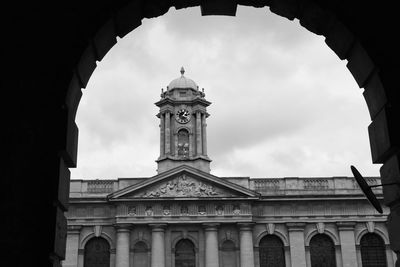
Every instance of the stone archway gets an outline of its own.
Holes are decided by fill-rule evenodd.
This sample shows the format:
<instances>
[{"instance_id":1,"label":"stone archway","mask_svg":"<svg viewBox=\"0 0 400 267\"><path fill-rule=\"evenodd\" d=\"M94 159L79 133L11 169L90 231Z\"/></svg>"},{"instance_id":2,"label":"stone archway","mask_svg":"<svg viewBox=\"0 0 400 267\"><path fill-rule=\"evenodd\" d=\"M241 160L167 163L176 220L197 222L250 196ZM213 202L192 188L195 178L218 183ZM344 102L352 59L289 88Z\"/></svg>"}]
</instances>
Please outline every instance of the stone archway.
<instances>
[{"instance_id":1,"label":"stone archway","mask_svg":"<svg viewBox=\"0 0 400 267\"><path fill-rule=\"evenodd\" d=\"M101 0L95 2L58 2L62 7L40 3L11 3L3 17L8 23L4 34L7 38L3 65L7 67L3 75L4 97L10 107L5 123L6 143L3 150L6 156L4 210L6 214L3 243L7 251L12 251L2 260L16 266L35 265L39 266L56 265L64 257L66 222L63 214L68 208L69 167L76 166L78 128L74 122L76 110L82 93L96 65L116 42L116 36L121 38L141 24L141 19L163 15L172 5L179 9L191 6L200 6L203 15L234 15L237 4L259 7L269 6L271 11L292 20L298 18L302 26L315 33L325 36L327 45L342 59L348 61L347 66L360 87L365 89L364 94L372 119L369 131L373 163L384 163L380 173L384 182L400 181L400 161L399 157L400 135L396 126L399 120L400 100L397 83L399 52L395 39L396 11L394 4L380 5L373 1L365 1L360 6L358 1L308 0L280 1L276 0L200 1L177 1L155 0L151 1ZM400 253L400 235L396 226L400 224L399 206L400 188L387 186L384 190L385 204L391 208L389 220L389 232L392 249ZM38 204L36 208L30 208L33 198ZM25 251L27 256L19 257L18 251Z\"/></svg>"},{"instance_id":2,"label":"stone archway","mask_svg":"<svg viewBox=\"0 0 400 267\"><path fill-rule=\"evenodd\" d=\"M388 102L388 95L384 80L392 78L395 73L390 69L386 72L379 66L358 36L351 31L351 25L346 25L336 13L327 6L317 1L305 0L297 1L273 1L269 2L249 1L243 4L248 6L261 7L268 6L272 12L290 20L299 19L301 25L308 30L316 34L325 36L325 42L337 55L342 60L348 60L347 67L360 87L365 89L363 94L367 103L372 123L368 126L373 163L385 163L381 170L382 182L392 181L399 174L398 141L394 141L395 136L399 133L395 126L395 115L399 108L394 108L392 104ZM140 25L143 18L150 18L165 14L172 5L162 1L150 5L134 2L129 3L117 11L116 16L108 20L98 31L85 50L76 68L76 72L71 81L66 101L69 111L71 133L77 134L77 127L74 122L76 111L81 95L81 88L85 87L92 73L96 67L96 60L101 60L106 53L115 45L117 36L121 38ZM211 2L205 1L200 4L202 15L228 15L235 16L237 3L228 1L221 1ZM384 190L386 204L390 207L397 207L395 204L400 192L392 187L390 190ZM197 3L190 4L174 3L175 9L184 8L197 5ZM71 144L75 153L72 157L66 152L65 158L76 163L76 147ZM393 233L396 224L393 220L389 225L389 231ZM392 245L400 242L395 235L391 234ZM66 140L77 140L77 136L69 136ZM398 221L400 218L392 214L390 219ZM399 251L400 247L396 245L393 249Z\"/></svg>"}]
</instances>

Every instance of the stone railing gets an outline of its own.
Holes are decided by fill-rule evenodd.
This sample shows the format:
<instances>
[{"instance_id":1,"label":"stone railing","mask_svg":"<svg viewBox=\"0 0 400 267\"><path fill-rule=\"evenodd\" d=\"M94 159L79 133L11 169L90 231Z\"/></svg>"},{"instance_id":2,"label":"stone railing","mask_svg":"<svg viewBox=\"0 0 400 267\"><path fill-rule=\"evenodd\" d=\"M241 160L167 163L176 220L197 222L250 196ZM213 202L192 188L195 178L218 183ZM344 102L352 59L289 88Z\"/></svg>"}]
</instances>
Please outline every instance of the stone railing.
<instances>
[{"instance_id":1,"label":"stone railing","mask_svg":"<svg viewBox=\"0 0 400 267\"><path fill-rule=\"evenodd\" d=\"M264 195L310 195L351 194L362 194L362 193L357 183L353 177L332 177L322 178L318 177L314 178L306 177L287 177L283 178L273 178L269 179L267 178L261 179L259 178L250 180L250 188ZM366 177L365 180L370 185L376 185L381 183L380 177ZM383 193L379 187L372 190L377 194Z\"/></svg>"},{"instance_id":2,"label":"stone railing","mask_svg":"<svg viewBox=\"0 0 400 267\"><path fill-rule=\"evenodd\" d=\"M110 180L89 180L91 181L87 181L87 192L90 193L110 193L113 191L114 181Z\"/></svg>"}]
</instances>

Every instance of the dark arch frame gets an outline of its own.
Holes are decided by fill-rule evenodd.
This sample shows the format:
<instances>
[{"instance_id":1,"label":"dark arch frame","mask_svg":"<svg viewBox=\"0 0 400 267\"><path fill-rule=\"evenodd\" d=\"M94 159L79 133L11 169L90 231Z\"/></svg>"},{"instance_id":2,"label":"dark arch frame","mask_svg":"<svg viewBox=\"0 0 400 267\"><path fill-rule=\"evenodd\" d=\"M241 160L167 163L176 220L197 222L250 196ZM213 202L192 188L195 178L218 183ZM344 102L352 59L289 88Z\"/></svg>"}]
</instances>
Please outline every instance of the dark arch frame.
<instances>
[{"instance_id":1,"label":"dark arch frame","mask_svg":"<svg viewBox=\"0 0 400 267\"><path fill-rule=\"evenodd\" d=\"M274 266L278 267L282 267L286 266L285 253L284 243L279 236L272 234L267 234L262 237L259 241L258 247L259 251L259 255L260 267ZM272 265L268 263L268 259L272 254L273 258L274 256Z\"/></svg>"},{"instance_id":2,"label":"dark arch frame","mask_svg":"<svg viewBox=\"0 0 400 267\"><path fill-rule=\"evenodd\" d=\"M189 239L187 238L183 238L181 239L175 243L174 250L174 258L173 266L174 266L183 267L181 266L196 267L197 265L197 255L196 248L195 244ZM190 249L184 247L188 245L192 247ZM186 263L185 265L181 264L184 262Z\"/></svg>"},{"instance_id":3,"label":"dark arch frame","mask_svg":"<svg viewBox=\"0 0 400 267\"><path fill-rule=\"evenodd\" d=\"M110 267L110 250L111 246L110 244L105 238L101 237L92 237L85 243L84 250L84 260L83 267ZM91 262L93 260L96 262Z\"/></svg>"},{"instance_id":4,"label":"dark arch frame","mask_svg":"<svg viewBox=\"0 0 400 267\"><path fill-rule=\"evenodd\" d=\"M400 136L397 124L400 119L400 95L398 89L398 64L400 57L394 32L397 14L394 4L381 5L367 0L360 5L358 1L310 0L280 1L273 0L203 1L135 0L101 0L95 2L67 2L62 8L42 2L11 3L2 18L8 21L4 34L10 42L5 42L3 65L7 67L3 75L4 97L10 106L10 116L6 116L5 141L6 166L4 182L9 190L4 191L4 210L7 217L4 240L11 252L2 261L24 266L29 265L50 266L64 258L66 222L63 212L68 209L69 168L76 166L78 129L75 123L75 115L82 92L97 64L116 42L116 36L121 38L140 25L143 18L150 18L162 15L173 5L177 9L200 5L203 15L235 15L237 4L259 7L269 6L271 11L292 20L296 17L304 27L313 32L325 36L327 45L341 58L348 61L347 66L360 87L365 89L364 94L372 120L369 130L373 163L383 163L381 174L384 183L398 180L400 176ZM391 208L391 219L388 226L392 249L400 256L400 237L392 230L400 223L399 206L394 205L399 201L399 188L393 187L384 190L385 204ZM33 209L27 209L25 205L35 198L41 205ZM17 252L22 250L32 256L20 257ZM27 219L18 220L22 214ZM39 215L43 220L36 220Z\"/></svg>"},{"instance_id":5,"label":"dark arch frame","mask_svg":"<svg viewBox=\"0 0 400 267\"><path fill-rule=\"evenodd\" d=\"M309 244L310 258L311 267L337 267L335 246L334 242L330 236L326 234L315 234L310 240Z\"/></svg>"}]
</instances>

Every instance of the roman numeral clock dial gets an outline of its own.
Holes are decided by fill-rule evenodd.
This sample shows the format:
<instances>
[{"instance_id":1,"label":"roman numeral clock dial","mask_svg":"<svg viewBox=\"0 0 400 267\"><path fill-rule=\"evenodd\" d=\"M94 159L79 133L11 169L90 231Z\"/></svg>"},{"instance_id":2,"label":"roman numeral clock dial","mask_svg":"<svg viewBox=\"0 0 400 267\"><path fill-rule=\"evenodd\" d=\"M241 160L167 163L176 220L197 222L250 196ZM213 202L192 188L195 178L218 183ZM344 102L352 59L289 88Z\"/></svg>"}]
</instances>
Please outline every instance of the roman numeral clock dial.
<instances>
[{"instance_id":1,"label":"roman numeral clock dial","mask_svg":"<svg viewBox=\"0 0 400 267\"><path fill-rule=\"evenodd\" d=\"M181 109L176 112L176 117L175 115L176 120L180 123L185 123L189 122L191 115L190 117L190 112L188 110L184 109Z\"/></svg>"}]
</instances>

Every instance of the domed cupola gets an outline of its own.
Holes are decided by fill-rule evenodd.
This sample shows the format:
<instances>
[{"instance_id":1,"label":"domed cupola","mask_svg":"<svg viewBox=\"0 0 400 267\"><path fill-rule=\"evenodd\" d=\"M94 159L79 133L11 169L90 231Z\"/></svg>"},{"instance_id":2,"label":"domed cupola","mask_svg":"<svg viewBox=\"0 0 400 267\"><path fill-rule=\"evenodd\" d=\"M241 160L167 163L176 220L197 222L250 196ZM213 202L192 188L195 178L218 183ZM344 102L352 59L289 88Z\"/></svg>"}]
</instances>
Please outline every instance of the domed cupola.
<instances>
[{"instance_id":1,"label":"domed cupola","mask_svg":"<svg viewBox=\"0 0 400 267\"><path fill-rule=\"evenodd\" d=\"M181 72L181 77L177 78L170 82L170 83L167 88L170 90L175 89L191 89L198 90L198 86L193 80L188 78L184 76L185 71L183 67L181 67L180 74Z\"/></svg>"},{"instance_id":2,"label":"domed cupola","mask_svg":"<svg viewBox=\"0 0 400 267\"><path fill-rule=\"evenodd\" d=\"M205 98L204 89L199 92L199 87L193 80L188 78L184 76L185 70L182 66L180 72L182 76L171 81L167 87L166 91L162 90L161 97L166 98L173 100L185 100L187 101L199 98Z\"/></svg>"}]
</instances>

